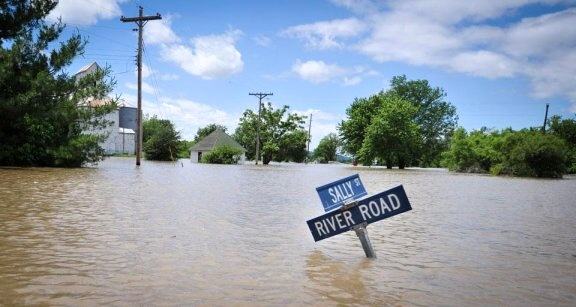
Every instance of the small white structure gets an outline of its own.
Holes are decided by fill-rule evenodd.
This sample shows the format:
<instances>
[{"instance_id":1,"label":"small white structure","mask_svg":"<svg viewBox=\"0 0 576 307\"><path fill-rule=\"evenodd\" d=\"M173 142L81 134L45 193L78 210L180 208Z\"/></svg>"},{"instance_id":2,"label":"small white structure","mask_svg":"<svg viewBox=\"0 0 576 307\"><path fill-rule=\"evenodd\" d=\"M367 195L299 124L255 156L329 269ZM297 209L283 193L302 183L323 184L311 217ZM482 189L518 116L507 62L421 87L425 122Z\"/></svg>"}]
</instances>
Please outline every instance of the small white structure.
<instances>
[{"instance_id":1,"label":"small white structure","mask_svg":"<svg viewBox=\"0 0 576 307\"><path fill-rule=\"evenodd\" d=\"M216 146L226 145L234 147L242 150L242 154L239 160L239 164L243 164L245 160L245 154L246 150L237 142L230 136L220 129L217 129L211 133L204 138L197 142L190 150L190 158L192 163L199 163L203 155L213 150Z\"/></svg>"},{"instance_id":2,"label":"small white structure","mask_svg":"<svg viewBox=\"0 0 576 307\"><path fill-rule=\"evenodd\" d=\"M91 130L87 132L91 132L105 135L108 137L99 145L104 149L106 154L135 154L135 132L132 128L136 127L134 118L136 113L135 108L128 106L124 101L116 110L106 115L104 119L112 124L103 129ZM102 68L95 62L94 62L81 68L75 75L76 80L78 80ZM85 102L85 107L94 107L104 105L111 101L108 99L101 100L99 99L90 99ZM121 122L125 126L121 128Z\"/></svg>"}]
</instances>

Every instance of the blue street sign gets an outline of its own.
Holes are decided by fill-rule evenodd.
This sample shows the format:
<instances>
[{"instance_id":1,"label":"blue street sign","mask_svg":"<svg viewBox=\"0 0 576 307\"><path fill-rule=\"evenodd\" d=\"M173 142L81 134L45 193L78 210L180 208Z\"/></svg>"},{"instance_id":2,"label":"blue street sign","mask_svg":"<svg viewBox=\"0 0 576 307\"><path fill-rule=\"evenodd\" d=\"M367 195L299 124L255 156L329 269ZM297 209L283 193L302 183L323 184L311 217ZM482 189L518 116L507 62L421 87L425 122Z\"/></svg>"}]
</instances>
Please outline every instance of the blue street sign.
<instances>
[{"instance_id":1,"label":"blue street sign","mask_svg":"<svg viewBox=\"0 0 576 307\"><path fill-rule=\"evenodd\" d=\"M368 194L367 193L360 179L358 174L356 174L351 176L344 178L317 188L316 189L323 205L325 212L327 212L333 209L340 207L345 201L358 199Z\"/></svg>"},{"instance_id":2,"label":"blue street sign","mask_svg":"<svg viewBox=\"0 0 576 307\"><path fill-rule=\"evenodd\" d=\"M333 211L307 221L308 226L316 242L350 230L355 226L360 225L364 223L369 224L408 211L412 209L406 194L402 185L358 201L357 205L347 209Z\"/></svg>"}]
</instances>

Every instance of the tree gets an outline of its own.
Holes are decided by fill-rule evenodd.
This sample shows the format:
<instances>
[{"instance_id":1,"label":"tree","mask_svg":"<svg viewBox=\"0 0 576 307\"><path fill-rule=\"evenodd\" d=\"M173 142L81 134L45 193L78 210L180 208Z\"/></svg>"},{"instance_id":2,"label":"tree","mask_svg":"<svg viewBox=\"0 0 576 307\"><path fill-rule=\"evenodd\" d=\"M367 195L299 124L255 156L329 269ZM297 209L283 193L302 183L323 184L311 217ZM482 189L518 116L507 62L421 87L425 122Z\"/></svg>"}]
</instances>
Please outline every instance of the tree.
<instances>
[{"instance_id":1,"label":"tree","mask_svg":"<svg viewBox=\"0 0 576 307\"><path fill-rule=\"evenodd\" d=\"M422 143L419 151L414 153L414 159L418 161L421 166L438 165L441 153L446 149L449 143L449 138L456 127L458 118L456 113L456 109L451 103L446 101L446 93L441 87L430 87L428 80L407 80L406 75L392 77L391 88L387 92L391 94L396 95L412 103L417 109L415 116L415 121L419 128L422 139Z\"/></svg>"},{"instance_id":2,"label":"tree","mask_svg":"<svg viewBox=\"0 0 576 307\"><path fill-rule=\"evenodd\" d=\"M341 122L338 127L343 143L343 149L357 158L362 147L367 134L367 130L373 119L388 100L387 96L395 96L411 103L416 109L413 120L417 125L421 137L417 152L413 150L407 162L425 166L438 165L441 152L447 148L451 134L456 127L457 119L455 107L445 100L446 94L442 88L432 88L426 80L409 80L404 76L397 76L392 78L389 90L381 92L368 98L356 98L352 104L346 111L347 119Z\"/></svg>"},{"instance_id":3,"label":"tree","mask_svg":"<svg viewBox=\"0 0 576 307\"><path fill-rule=\"evenodd\" d=\"M351 154L356 158L362 146L365 136L367 127L370 125L371 120L377 113L382 103L382 93L366 98L356 98L353 102L351 106L346 109L347 119L343 121L337 126L341 136L342 146L345 151Z\"/></svg>"},{"instance_id":4,"label":"tree","mask_svg":"<svg viewBox=\"0 0 576 307\"><path fill-rule=\"evenodd\" d=\"M191 147L196 143L194 141L182 140L180 140L177 147L178 152L177 156L179 157L177 158L190 158L190 151Z\"/></svg>"},{"instance_id":5,"label":"tree","mask_svg":"<svg viewBox=\"0 0 576 307\"><path fill-rule=\"evenodd\" d=\"M340 145L340 139L336 133L330 133L322 138L319 143L318 147L314 151L314 158L318 160L319 162L324 163L337 160L337 152Z\"/></svg>"},{"instance_id":6,"label":"tree","mask_svg":"<svg viewBox=\"0 0 576 307\"><path fill-rule=\"evenodd\" d=\"M178 131L176 131L172 122L165 119L158 119L155 115L154 117L145 119L143 123L143 149L147 160L173 161L177 159L180 143L180 136Z\"/></svg>"},{"instance_id":7,"label":"tree","mask_svg":"<svg viewBox=\"0 0 576 307\"><path fill-rule=\"evenodd\" d=\"M214 131L218 129L219 129L225 132L227 131L227 127L217 124L213 123L198 129L196 134L194 138L194 143L198 142L199 141Z\"/></svg>"},{"instance_id":8,"label":"tree","mask_svg":"<svg viewBox=\"0 0 576 307\"><path fill-rule=\"evenodd\" d=\"M569 168L568 173L576 173L576 120L572 119L563 119L559 116L552 116L549 122L549 132L554 135L566 141L566 142L569 147L570 153L567 161Z\"/></svg>"},{"instance_id":9,"label":"tree","mask_svg":"<svg viewBox=\"0 0 576 307\"><path fill-rule=\"evenodd\" d=\"M455 131L448 151L443 154L443 164L451 170L463 172L477 172L484 173L489 172L496 175L503 175L560 178L565 172L569 154L568 148L564 140L552 134L544 134L538 130L524 129L517 132L511 129L495 130L482 129L468 133L461 128Z\"/></svg>"},{"instance_id":10,"label":"tree","mask_svg":"<svg viewBox=\"0 0 576 307\"><path fill-rule=\"evenodd\" d=\"M241 157L243 152L241 149L227 145L221 145L216 147L211 151L202 156L201 163L224 164L237 164Z\"/></svg>"},{"instance_id":11,"label":"tree","mask_svg":"<svg viewBox=\"0 0 576 307\"><path fill-rule=\"evenodd\" d=\"M0 138L0 165L34 166L58 166L77 167L86 163L97 162L103 158L104 150L98 145L106 136L96 131L110 124L103 116L117 108L116 99L111 99L108 104L87 108L87 101L96 99L106 100L114 85L114 81L108 78L110 72L109 68L99 70L79 80L67 74L65 69L77 55L82 54L86 43L77 33L64 42L56 43L65 26L61 23L48 24L43 20L56 5L57 1L41 1L7 0L0 4Z\"/></svg>"},{"instance_id":12,"label":"tree","mask_svg":"<svg viewBox=\"0 0 576 307\"><path fill-rule=\"evenodd\" d=\"M274 160L277 161L291 161L300 163L305 161L307 155L307 151L306 146L308 138L308 132L301 129L299 129L294 131L286 133L281 139L279 148L278 153Z\"/></svg>"},{"instance_id":13,"label":"tree","mask_svg":"<svg viewBox=\"0 0 576 307\"><path fill-rule=\"evenodd\" d=\"M417 109L414 105L400 97L392 95L383 95L383 104L380 108L378 113L372 119L367 129L363 143L358 155L361 162L365 165L371 165L375 159L385 163L387 168L391 168L394 163L398 165L400 169L403 169L418 150L421 142L420 130L414 119Z\"/></svg>"},{"instance_id":14,"label":"tree","mask_svg":"<svg viewBox=\"0 0 576 307\"><path fill-rule=\"evenodd\" d=\"M263 164L268 164L273 160L280 160L287 156L282 154L286 148L281 149L280 145L287 144L285 138L293 137L298 140L297 136L292 136L291 133L304 129L303 124L306 117L293 113L288 112L289 106L283 106L282 108L274 109L270 102L266 105L262 105L261 113L260 134L260 140ZM248 108L243 114L235 133L235 138L247 151L246 155L248 159L255 159L255 143L257 132L258 115ZM299 147L305 145L305 141L287 145Z\"/></svg>"}]
</instances>

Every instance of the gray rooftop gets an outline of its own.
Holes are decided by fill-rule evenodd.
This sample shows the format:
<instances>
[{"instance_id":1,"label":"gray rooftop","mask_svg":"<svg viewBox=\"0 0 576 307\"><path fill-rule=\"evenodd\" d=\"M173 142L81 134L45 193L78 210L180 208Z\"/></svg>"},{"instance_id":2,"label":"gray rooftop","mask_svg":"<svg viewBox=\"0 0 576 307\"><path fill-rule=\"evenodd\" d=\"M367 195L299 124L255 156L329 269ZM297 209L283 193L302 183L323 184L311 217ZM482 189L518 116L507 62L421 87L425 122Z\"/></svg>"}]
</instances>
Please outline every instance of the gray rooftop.
<instances>
[{"instance_id":1,"label":"gray rooftop","mask_svg":"<svg viewBox=\"0 0 576 307\"><path fill-rule=\"evenodd\" d=\"M227 145L246 151L243 147L230 136L220 129L217 129L196 143L190 150L193 151L210 151L215 147L223 145Z\"/></svg>"}]
</instances>

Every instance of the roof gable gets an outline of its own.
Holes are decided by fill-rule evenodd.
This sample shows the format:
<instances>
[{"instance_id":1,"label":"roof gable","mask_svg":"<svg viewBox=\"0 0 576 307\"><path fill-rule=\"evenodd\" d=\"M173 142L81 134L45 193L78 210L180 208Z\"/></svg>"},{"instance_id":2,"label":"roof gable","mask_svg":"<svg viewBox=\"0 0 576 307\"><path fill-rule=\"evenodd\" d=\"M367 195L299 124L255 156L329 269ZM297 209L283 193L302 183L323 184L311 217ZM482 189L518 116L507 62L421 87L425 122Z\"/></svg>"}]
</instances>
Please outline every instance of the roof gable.
<instances>
[{"instance_id":1,"label":"roof gable","mask_svg":"<svg viewBox=\"0 0 576 307\"><path fill-rule=\"evenodd\" d=\"M193 146L191 147L190 151L209 151L218 146L226 145L240 149L245 152L246 150L237 142L230 136L226 133L220 129L217 129L199 141Z\"/></svg>"}]
</instances>

